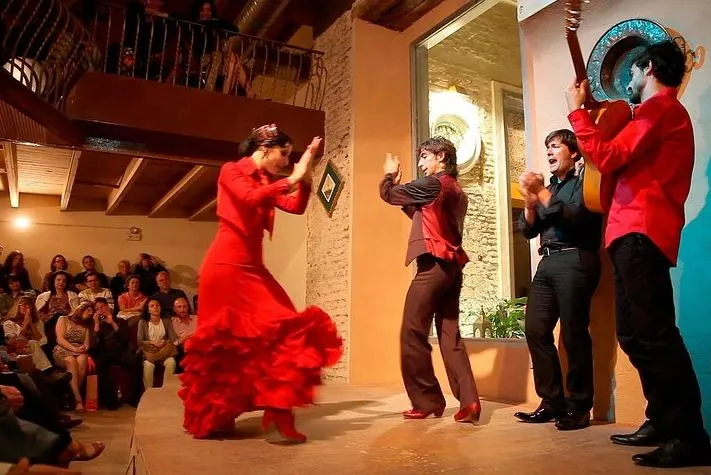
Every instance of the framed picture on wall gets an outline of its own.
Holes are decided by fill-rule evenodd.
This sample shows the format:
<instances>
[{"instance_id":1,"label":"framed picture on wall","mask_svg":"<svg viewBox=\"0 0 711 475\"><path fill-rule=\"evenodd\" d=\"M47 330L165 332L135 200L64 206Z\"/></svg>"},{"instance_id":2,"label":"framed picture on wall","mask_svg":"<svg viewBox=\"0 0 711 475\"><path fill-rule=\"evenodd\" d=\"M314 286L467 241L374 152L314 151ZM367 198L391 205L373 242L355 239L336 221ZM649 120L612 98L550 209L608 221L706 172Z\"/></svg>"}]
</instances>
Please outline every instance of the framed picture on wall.
<instances>
[{"instance_id":1,"label":"framed picture on wall","mask_svg":"<svg viewBox=\"0 0 711 475\"><path fill-rule=\"evenodd\" d=\"M331 216L338 197L343 187L343 180L330 160L327 163L317 191L318 196L329 216Z\"/></svg>"}]
</instances>

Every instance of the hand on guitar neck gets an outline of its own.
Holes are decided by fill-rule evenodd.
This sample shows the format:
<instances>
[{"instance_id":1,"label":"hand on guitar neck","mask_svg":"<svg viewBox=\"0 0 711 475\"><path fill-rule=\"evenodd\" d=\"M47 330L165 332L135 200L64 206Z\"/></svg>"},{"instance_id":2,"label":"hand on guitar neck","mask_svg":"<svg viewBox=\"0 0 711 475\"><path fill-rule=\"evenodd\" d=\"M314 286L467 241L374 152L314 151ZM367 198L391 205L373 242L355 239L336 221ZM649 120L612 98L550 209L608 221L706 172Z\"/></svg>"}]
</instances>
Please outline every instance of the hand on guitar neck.
<instances>
[{"instance_id":1,"label":"hand on guitar neck","mask_svg":"<svg viewBox=\"0 0 711 475\"><path fill-rule=\"evenodd\" d=\"M569 113L582 108L586 101L587 96L587 92L589 89L589 84L587 78L580 83L579 84L576 78L565 90L565 96Z\"/></svg>"}]
</instances>

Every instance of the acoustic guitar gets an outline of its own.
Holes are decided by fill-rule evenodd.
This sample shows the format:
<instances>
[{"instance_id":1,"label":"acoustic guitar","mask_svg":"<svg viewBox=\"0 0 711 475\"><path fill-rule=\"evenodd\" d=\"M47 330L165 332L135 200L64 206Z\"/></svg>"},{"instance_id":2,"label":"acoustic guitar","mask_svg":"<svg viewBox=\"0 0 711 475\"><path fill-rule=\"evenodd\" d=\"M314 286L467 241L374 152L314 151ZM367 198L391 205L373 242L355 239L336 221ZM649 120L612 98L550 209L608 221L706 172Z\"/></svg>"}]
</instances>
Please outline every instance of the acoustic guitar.
<instances>
[{"instance_id":1,"label":"acoustic guitar","mask_svg":"<svg viewBox=\"0 0 711 475\"><path fill-rule=\"evenodd\" d=\"M632 118L632 110L629 103L623 100L607 101L601 102L594 99L590 90L588 90L584 107L600 130L604 140L609 140L615 137L629 122ZM583 154L585 165L583 176L583 198L585 206L592 211L604 213L609 210L615 186L615 176L602 175L590 160ZM574 68L577 82L580 83L588 77L577 34L581 21L581 11L582 3L589 3L589 0L568 0L565 5L566 17L565 25L566 37Z\"/></svg>"}]
</instances>

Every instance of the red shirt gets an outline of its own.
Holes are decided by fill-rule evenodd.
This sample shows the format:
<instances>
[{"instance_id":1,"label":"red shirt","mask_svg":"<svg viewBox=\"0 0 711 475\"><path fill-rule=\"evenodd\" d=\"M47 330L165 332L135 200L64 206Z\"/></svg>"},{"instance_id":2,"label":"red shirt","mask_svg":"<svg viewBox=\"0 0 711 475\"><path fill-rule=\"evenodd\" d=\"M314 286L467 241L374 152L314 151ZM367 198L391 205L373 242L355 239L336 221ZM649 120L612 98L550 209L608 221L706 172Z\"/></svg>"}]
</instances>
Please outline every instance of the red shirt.
<instances>
[{"instance_id":1,"label":"red shirt","mask_svg":"<svg viewBox=\"0 0 711 475\"><path fill-rule=\"evenodd\" d=\"M684 205L690 189L694 158L694 139L691 121L687 111L677 99L677 89L666 88L636 107L632 121L611 141L604 141L597 127L585 110L574 111L568 117L577 137L579 146L589 160L604 174L616 176L616 184L605 231L605 244L608 248L616 239L631 233L640 233L648 236L669 260L672 265L676 265L681 234L685 221Z\"/></svg>"},{"instance_id":2,"label":"red shirt","mask_svg":"<svg viewBox=\"0 0 711 475\"><path fill-rule=\"evenodd\" d=\"M258 169L251 158L247 157L235 162L228 162L222 166L217 185L217 214L219 221L217 235L206 257L204 262L231 264L263 265L262 243L264 230L272 232L275 207L293 214L303 214L306 209L311 189L309 184L302 182L297 183L295 193L290 194L291 186L286 177L272 182L269 177Z\"/></svg>"}]
</instances>

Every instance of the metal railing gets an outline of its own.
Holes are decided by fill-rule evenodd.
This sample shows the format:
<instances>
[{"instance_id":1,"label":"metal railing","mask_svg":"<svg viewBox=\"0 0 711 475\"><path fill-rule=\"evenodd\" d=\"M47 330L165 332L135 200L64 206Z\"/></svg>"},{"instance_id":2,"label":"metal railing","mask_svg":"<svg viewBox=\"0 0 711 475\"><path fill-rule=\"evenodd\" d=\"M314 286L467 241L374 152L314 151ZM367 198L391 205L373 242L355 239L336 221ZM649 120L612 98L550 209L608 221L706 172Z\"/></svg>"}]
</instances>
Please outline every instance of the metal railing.
<instances>
[{"instance_id":1,"label":"metal railing","mask_svg":"<svg viewBox=\"0 0 711 475\"><path fill-rule=\"evenodd\" d=\"M321 109L324 94L326 75L322 53L277 42L239 34L228 29L231 25L221 22L215 25L192 22L160 15L128 10L97 2L92 10L83 12L84 20L102 54L103 62L101 69L105 72L175 85L280 102L315 109Z\"/></svg>"},{"instance_id":2,"label":"metal railing","mask_svg":"<svg viewBox=\"0 0 711 475\"><path fill-rule=\"evenodd\" d=\"M0 4L0 65L19 82L49 104L58 108L74 84L85 71L95 69L100 63L100 52L93 43L89 32L59 0L3 0Z\"/></svg>"},{"instance_id":3,"label":"metal railing","mask_svg":"<svg viewBox=\"0 0 711 475\"><path fill-rule=\"evenodd\" d=\"M70 10L59 0L1 0L0 5L0 65L18 81L52 106L60 108L67 94L83 73L94 70L175 85L261 99L321 110L325 91L326 72L323 59L323 53L268 40L239 34L229 29L229 24L204 24L122 8L97 2L78 2Z\"/></svg>"}]
</instances>

